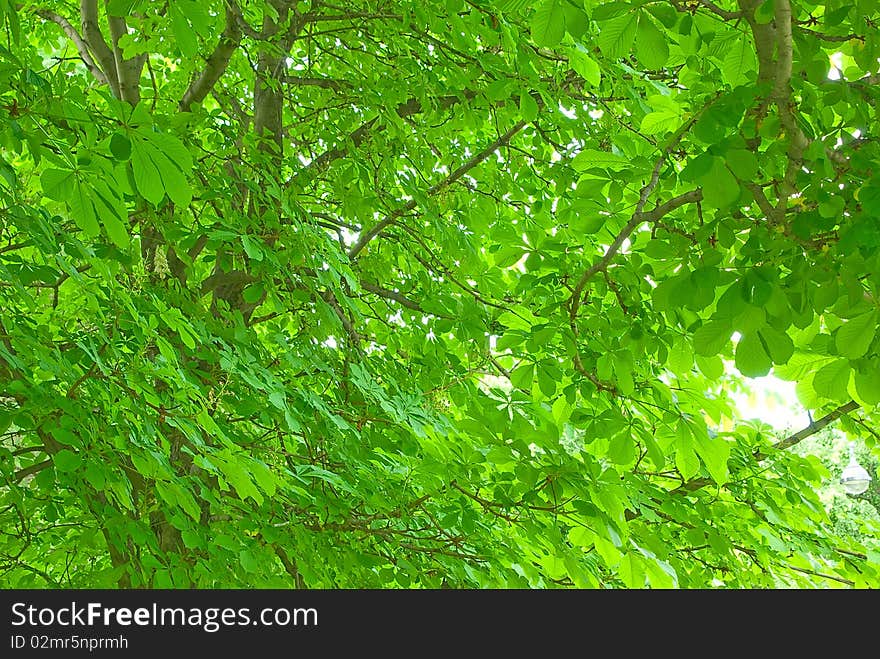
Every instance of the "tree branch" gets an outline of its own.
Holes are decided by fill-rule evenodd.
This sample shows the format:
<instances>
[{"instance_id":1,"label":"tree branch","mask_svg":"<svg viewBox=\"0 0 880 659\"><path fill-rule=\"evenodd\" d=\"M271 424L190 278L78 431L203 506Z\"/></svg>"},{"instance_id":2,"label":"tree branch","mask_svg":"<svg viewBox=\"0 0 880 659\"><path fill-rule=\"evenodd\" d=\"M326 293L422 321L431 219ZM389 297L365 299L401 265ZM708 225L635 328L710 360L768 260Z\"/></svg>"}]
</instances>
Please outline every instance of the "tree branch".
<instances>
[{"instance_id":1,"label":"tree branch","mask_svg":"<svg viewBox=\"0 0 880 659\"><path fill-rule=\"evenodd\" d=\"M444 179L428 189L426 196L432 196L443 190L461 178L468 172L491 156L497 149L506 144L527 125L527 121L520 121L505 133L450 174ZM377 236L398 217L416 208L418 202L414 199L389 214L385 218L363 233L349 251L348 258L353 261L369 242Z\"/></svg>"},{"instance_id":2,"label":"tree branch","mask_svg":"<svg viewBox=\"0 0 880 659\"><path fill-rule=\"evenodd\" d=\"M841 417L859 408L860 404L852 400L817 420L812 422L803 429L788 436L773 445L773 450L786 450L817 433ZM696 491L712 484L713 480L706 478L695 478L670 491L670 494L675 494ZM758 451L753 456L755 460L760 462L767 458L769 454Z\"/></svg>"},{"instance_id":3,"label":"tree branch","mask_svg":"<svg viewBox=\"0 0 880 659\"><path fill-rule=\"evenodd\" d=\"M344 89L348 89L353 87L352 83L345 80L339 80L331 78L315 77L305 77L289 75L283 80L289 84L301 86L314 86L326 89L330 89L337 91Z\"/></svg>"},{"instance_id":4,"label":"tree branch","mask_svg":"<svg viewBox=\"0 0 880 659\"><path fill-rule=\"evenodd\" d=\"M226 24L215 49L207 59L205 66L201 72L189 86L179 102L178 107L181 112L188 112L193 104L200 103L208 94L227 68L233 54L241 41L241 31L239 25L239 11L233 0L228 0L226 4Z\"/></svg>"},{"instance_id":5,"label":"tree branch","mask_svg":"<svg viewBox=\"0 0 880 659\"><path fill-rule=\"evenodd\" d=\"M855 582L844 578L833 575L822 573L807 569L802 568L787 564L781 564L784 568L810 575L837 582L850 586L854 586Z\"/></svg>"},{"instance_id":6,"label":"tree branch","mask_svg":"<svg viewBox=\"0 0 880 659\"><path fill-rule=\"evenodd\" d=\"M348 135L345 140L346 146L339 146L331 148L317 157L306 167L304 171L320 171L326 168L334 161L346 155L351 149L346 145L350 144L356 149L375 132L380 132L385 129L383 125L376 126L380 117L375 117L364 123ZM412 98L398 105L395 110L399 117L406 118L422 112L424 108L420 100ZM477 96L476 92L466 90L458 95L447 95L436 99L439 109L446 109L464 100L468 100ZM341 86L347 84L340 81L332 81ZM325 86L330 87L329 80Z\"/></svg>"},{"instance_id":7,"label":"tree branch","mask_svg":"<svg viewBox=\"0 0 880 659\"><path fill-rule=\"evenodd\" d=\"M605 270L621 248L623 243L640 224L653 222L685 204L694 203L702 200L702 190L698 188L678 196L656 207L652 211L645 213L637 210L632 217L617 235L602 257L583 273L572 293L570 300L570 318L574 319L577 314L583 289L593 276L600 271Z\"/></svg>"},{"instance_id":8,"label":"tree branch","mask_svg":"<svg viewBox=\"0 0 880 659\"><path fill-rule=\"evenodd\" d=\"M858 40L864 42L865 38L864 36L855 34L841 35L831 35L806 28L800 27L799 29L811 37L819 40L834 43L840 43L847 42L851 40Z\"/></svg>"},{"instance_id":9,"label":"tree branch","mask_svg":"<svg viewBox=\"0 0 880 659\"><path fill-rule=\"evenodd\" d=\"M114 16L107 11L107 20L111 38L112 50L115 62L116 75L119 85L119 95L121 99L135 106L140 100L140 77L147 54L141 54L130 59L126 59L118 42L128 34L128 26L124 17Z\"/></svg>"},{"instance_id":10,"label":"tree branch","mask_svg":"<svg viewBox=\"0 0 880 659\"><path fill-rule=\"evenodd\" d=\"M360 284L364 290L384 298L392 300L398 303L402 306L418 312L425 313L418 303L399 293L368 282L361 281Z\"/></svg>"},{"instance_id":11,"label":"tree branch","mask_svg":"<svg viewBox=\"0 0 880 659\"><path fill-rule=\"evenodd\" d=\"M847 403L838 407L818 420L812 422L805 428L787 437L774 445L774 449L779 450L785 450L797 444L807 438L817 433L839 418L861 407L856 401L852 400ZM762 454L758 454L759 459L765 457Z\"/></svg>"},{"instance_id":12,"label":"tree branch","mask_svg":"<svg viewBox=\"0 0 880 659\"><path fill-rule=\"evenodd\" d=\"M86 68L97 81L102 84L108 84L108 80L103 71L97 65L91 55L87 44L69 21L62 16L50 10L44 9L37 9L35 13L40 16L59 25L65 34L75 46Z\"/></svg>"},{"instance_id":13,"label":"tree branch","mask_svg":"<svg viewBox=\"0 0 880 659\"><path fill-rule=\"evenodd\" d=\"M97 0L81 0L80 7L82 34L89 49L98 61L115 96L121 98L119 83L116 70L116 60L114 55L104 38L99 28L98 17Z\"/></svg>"},{"instance_id":14,"label":"tree branch","mask_svg":"<svg viewBox=\"0 0 880 659\"><path fill-rule=\"evenodd\" d=\"M729 21L742 17L743 13L741 12L725 10L710 0L677 0L669 0L678 12L694 12L698 7L702 6L723 19Z\"/></svg>"},{"instance_id":15,"label":"tree branch","mask_svg":"<svg viewBox=\"0 0 880 659\"><path fill-rule=\"evenodd\" d=\"M35 464L17 471L13 474L12 482L17 483L29 476L36 474L52 465L52 459L48 459L46 460Z\"/></svg>"},{"instance_id":16,"label":"tree branch","mask_svg":"<svg viewBox=\"0 0 880 659\"><path fill-rule=\"evenodd\" d=\"M713 13L719 16L725 20L736 20L742 16L742 12L724 10L710 0L698 0L698 3L708 9Z\"/></svg>"},{"instance_id":17,"label":"tree branch","mask_svg":"<svg viewBox=\"0 0 880 659\"><path fill-rule=\"evenodd\" d=\"M788 162L777 200L774 219L779 222L783 221L789 198L796 190L796 177L802 166L804 152L809 145L809 141L797 123L791 99L792 90L790 86L793 60L792 25L793 18L790 0L776 0L775 9L775 17L777 40L777 53L775 79L773 90L773 99L777 106L781 123L789 140Z\"/></svg>"},{"instance_id":18,"label":"tree branch","mask_svg":"<svg viewBox=\"0 0 880 659\"><path fill-rule=\"evenodd\" d=\"M569 316L572 330L577 337L575 321L580 304L582 291L591 278L599 271L605 269L621 247L624 241L638 225L646 221L650 222L661 218L667 213L685 204L702 200L702 191L698 189L679 196L645 214L643 211L648 199L658 184L663 165L691 127L719 96L717 95L687 121L680 126L664 148L652 171L650 179L641 189L634 213L605 254L599 261L584 272L574 289L569 299Z\"/></svg>"}]
</instances>

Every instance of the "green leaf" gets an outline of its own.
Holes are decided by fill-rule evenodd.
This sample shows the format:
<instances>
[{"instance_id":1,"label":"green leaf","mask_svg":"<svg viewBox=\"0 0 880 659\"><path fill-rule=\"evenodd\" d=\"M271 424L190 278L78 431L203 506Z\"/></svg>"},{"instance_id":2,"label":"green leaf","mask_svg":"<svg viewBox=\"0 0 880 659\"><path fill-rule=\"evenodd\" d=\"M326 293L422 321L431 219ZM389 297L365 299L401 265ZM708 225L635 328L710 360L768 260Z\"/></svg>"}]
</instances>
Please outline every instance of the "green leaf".
<instances>
[{"instance_id":1,"label":"green leaf","mask_svg":"<svg viewBox=\"0 0 880 659\"><path fill-rule=\"evenodd\" d=\"M701 373L711 380L716 380L722 376L724 371L723 361L717 355L709 357L707 357L700 355L695 355L695 362Z\"/></svg>"},{"instance_id":2,"label":"green leaf","mask_svg":"<svg viewBox=\"0 0 880 659\"><path fill-rule=\"evenodd\" d=\"M630 12L611 19L601 24L597 42L603 54L610 59L620 59L629 53L635 39L638 25L638 14L634 12Z\"/></svg>"},{"instance_id":3,"label":"green leaf","mask_svg":"<svg viewBox=\"0 0 880 659\"><path fill-rule=\"evenodd\" d=\"M758 330L758 335L767 353L775 364L786 364L792 356L794 349L794 345L791 339L787 334L769 326L765 326Z\"/></svg>"},{"instance_id":4,"label":"green leaf","mask_svg":"<svg viewBox=\"0 0 880 659\"><path fill-rule=\"evenodd\" d=\"M181 169L161 152L152 148L150 151L150 157L155 165L161 179L163 187L169 198L176 204L183 206L188 206L192 200L192 192Z\"/></svg>"},{"instance_id":5,"label":"green leaf","mask_svg":"<svg viewBox=\"0 0 880 659\"><path fill-rule=\"evenodd\" d=\"M150 157L146 144L141 140L136 140L132 143L131 164L135 182L138 192L148 201L157 206L164 196L165 192L159 171L154 162Z\"/></svg>"},{"instance_id":6,"label":"green leaf","mask_svg":"<svg viewBox=\"0 0 880 659\"><path fill-rule=\"evenodd\" d=\"M649 135L653 135L667 132L676 129L679 123L679 116L669 111L661 111L657 112L650 112L643 117L639 130L644 134Z\"/></svg>"},{"instance_id":7,"label":"green leaf","mask_svg":"<svg viewBox=\"0 0 880 659\"><path fill-rule=\"evenodd\" d=\"M608 457L614 464L621 465L627 465L632 463L636 459L637 454L634 443L631 437L628 433L624 432L615 436L611 441L609 446Z\"/></svg>"},{"instance_id":8,"label":"green leaf","mask_svg":"<svg viewBox=\"0 0 880 659\"><path fill-rule=\"evenodd\" d=\"M740 36L729 42L720 65L724 81L732 86L736 86L750 82L753 77L752 73L757 70L757 61L752 40L745 36Z\"/></svg>"},{"instance_id":9,"label":"green leaf","mask_svg":"<svg viewBox=\"0 0 880 659\"><path fill-rule=\"evenodd\" d=\"M527 364L522 364L512 371L510 379L512 386L523 389L528 389L531 387L534 377L534 364L526 363Z\"/></svg>"},{"instance_id":10,"label":"green leaf","mask_svg":"<svg viewBox=\"0 0 880 659\"><path fill-rule=\"evenodd\" d=\"M725 320L713 320L705 323L694 333L693 340L694 351L699 355L710 357L719 354L729 342L733 331L729 322Z\"/></svg>"},{"instance_id":11,"label":"green leaf","mask_svg":"<svg viewBox=\"0 0 880 659\"><path fill-rule=\"evenodd\" d=\"M151 146L179 169L184 176L188 174L193 167L192 157L185 145L176 137L169 134L151 131L141 133Z\"/></svg>"},{"instance_id":12,"label":"green leaf","mask_svg":"<svg viewBox=\"0 0 880 659\"><path fill-rule=\"evenodd\" d=\"M761 4L759 5L755 11L754 17L758 24L765 24L769 23L774 19L775 13L775 0L766 0Z\"/></svg>"},{"instance_id":13,"label":"green leaf","mask_svg":"<svg viewBox=\"0 0 880 659\"><path fill-rule=\"evenodd\" d=\"M543 394L549 397L554 395L556 392L557 384L551 373L545 368L540 365L536 368L538 384L539 388Z\"/></svg>"},{"instance_id":14,"label":"green leaf","mask_svg":"<svg viewBox=\"0 0 880 659\"><path fill-rule=\"evenodd\" d=\"M562 0L545 0L536 9L531 22L531 35L537 45L552 48L560 43L565 33L565 14Z\"/></svg>"},{"instance_id":15,"label":"green leaf","mask_svg":"<svg viewBox=\"0 0 880 659\"><path fill-rule=\"evenodd\" d=\"M576 41L584 36L589 29L590 19L582 8L574 5L575 3L563 2L563 8L565 16L565 24L566 30Z\"/></svg>"},{"instance_id":16,"label":"green leaf","mask_svg":"<svg viewBox=\"0 0 880 659\"><path fill-rule=\"evenodd\" d=\"M75 172L70 170L62 170L49 168L45 170L40 176L40 180L43 191L47 197L56 201L66 201L70 190L71 186L75 184Z\"/></svg>"},{"instance_id":17,"label":"green leaf","mask_svg":"<svg viewBox=\"0 0 880 659\"><path fill-rule=\"evenodd\" d=\"M260 283L247 285L243 291L242 296L245 302L250 303L257 303L263 296L265 291L264 286Z\"/></svg>"},{"instance_id":18,"label":"green leaf","mask_svg":"<svg viewBox=\"0 0 880 659\"><path fill-rule=\"evenodd\" d=\"M730 443L718 437L712 439L704 432L694 431L696 452L706 466L710 476L719 486L727 482L729 478L728 461L730 454Z\"/></svg>"},{"instance_id":19,"label":"green leaf","mask_svg":"<svg viewBox=\"0 0 880 659\"><path fill-rule=\"evenodd\" d=\"M110 16L127 17L131 15L134 10L136 10L148 0L110 0L107 4L107 11Z\"/></svg>"},{"instance_id":20,"label":"green leaf","mask_svg":"<svg viewBox=\"0 0 880 659\"><path fill-rule=\"evenodd\" d=\"M815 375L812 382L812 385L816 393L826 398L833 400L842 400L848 397L847 390L852 371L848 361L845 359L839 359L822 367Z\"/></svg>"},{"instance_id":21,"label":"green leaf","mask_svg":"<svg viewBox=\"0 0 880 659\"><path fill-rule=\"evenodd\" d=\"M669 49L667 43L667 37L657 27L647 13L643 13L639 16L636 45L636 56L648 69L659 70L665 65L669 57Z\"/></svg>"},{"instance_id":22,"label":"green leaf","mask_svg":"<svg viewBox=\"0 0 880 659\"><path fill-rule=\"evenodd\" d=\"M266 464L258 460L252 460L250 464L250 470L252 475L262 490L270 497L275 496L277 489L278 479Z\"/></svg>"},{"instance_id":23,"label":"green leaf","mask_svg":"<svg viewBox=\"0 0 880 659\"><path fill-rule=\"evenodd\" d=\"M184 57L194 57L198 52L198 41L196 35L181 8L178 2L172 1L169 6L169 11L176 44Z\"/></svg>"},{"instance_id":24,"label":"green leaf","mask_svg":"<svg viewBox=\"0 0 880 659\"><path fill-rule=\"evenodd\" d=\"M725 161L730 170L742 181L750 182L754 180L757 175L758 169L758 163L755 154L750 151L743 149L732 149L724 153Z\"/></svg>"},{"instance_id":25,"label":"green leaf","mask_svg":"<svg viewBox=\"0 0 880 659\"><path fill-rule=\"evenodd\" d=\"M633 393L634 389L634 384L632 372L632 366L630 361L619 359L614 362L614 370L616 378L617 387L623 395L629 395Z\"/></svg>"},{"instance_id":26,"label":"green leaf","mask_svg":"<svg viewBox=\"0 0 880 659\"><path fill-rule=\"evenodd\" d=\"M731 205L739 199L740 194L739 183L724 164L724 160L718 157L713 157L711 166L707 174L699 178L698 182L703 191L703 202L708 206L721 209Z\"/></svg>"},{"instance_id":27,"label":"green leaf","mask_svg":"<svg viewBox=\"0 0 880 659\"><path fill-rule=\"evenodd\" d=\"M247 469L235 457L229 459L224 460L218 465L223 475L232 485L239 497L244 498L249 497L255 501L260 506L264 499L252 480Z\"/></svg>"},{"instance_id":28,"label":"green leaf","mask_svg":"<svg viewBox=\"0 0 880 659\"><path fill-rule=\"evenodd\" d=\"M598 87L601 82L601 71L599 65L583 46L577 44L570 50L569 59L573 69L587 81L592 87Z\"/></svg>"},{"instance_id":29,"label":"green leaf","mask_svg":"<svg viewBox=\"0 0 880 659\"><path fill-rule=\"evenodd\" d=\"M195 521L199 521L201 514L199 507L191 493L185 488L175 482L166 482L158 481L155 486L157 491L164 501L174 506L178 506L182 509Z\"/></svg>"},{"instance_id":30,"label":"green leaf","mask_svg":"<svg viewBox=\"0 0 880 659\"><path fill-rule=\"evenodd\" d=\"M691 447L686 445L678 445L674 455L674 461L677 469L681 475L686 480L690 480L698 473L700 465L700 461L697 455Z\"/></svg>"},{"instance_id":31,"label":"green leaf","mask_svg":"<svg viewBox=\"0 0 880 659\"><path fill-rule=\"evenodd\" d=\"M91 238L98 236L100 232L100 228L91 196L90 191L85 184L77 181L73 183L68 202L70 209L70 215L78 227L85 233L86 237Z\"/></svg>"},{"instance_id":32,"label":"green leaf","mask_svg":"<svg viewBox=\"0 0 880 659\"><path fill-rule=\"evenodd\" d=\"M62 472L71 472L77 470L81 465L83 461L80 455L67 449L62 449L55 454L52 459L57 469Z\"/></svg>"},{"instance_id":33,"label":"green leaf","mask_svg":"<svg viewBox=\"0 0 880 659\"><path fill-rule=\"evenodd\" d=\"M607 218L597 212L592 212L585 211L575 213L570 222L570 229L577 235L588 235L597 233L604 225Z\"/></svg>"},{"instance_id":34,"label":"green leaf","mask_svg":"<svg viewBox=\"0 0 880 659\"><path fill-rule=\"evenodd\" d=\"M571 163L576 170L581 171L592 168L605 168L613 170L621 170L626 168L631 164L628 160L622 156L609 152L600 151L592 149L584 149L575 156Z\"/></svg>"},{"instance_id":35,"label":"green leaf","mask_svg":"<svg viewBox=\"0 0 880 659\"><path fill-rule=\"evenodd\" d=\"M678 337L673 344L669 352L669 356L667 362L668 367L677 375L683 375L689 373L693 367L694 363L694 355L688 342L684 338Z\"/></svg>"},{"instance_id":36,"label":"green leaf","mask_svg":"<svg viewBox=\"0 0 880 659\"><path fill-rule=\"evenodd\" d=\"M868 405L875 405L880 403L880 368L875 367L863 372L855 372L854 377L855 387L859 397Z\"/></svg>"},{"instance_id":37,"label":"green leaf","mask_svg":"<svg viewBox=\"0 0 880 659\"><path fill-rule=\"evenodd\" d=\"M835 338L835 343L838 353L850 359L857 359L866 354L874 339L877 328L877 312L869 312L855 317L848 321L837 330Z\"/></svg>"},{"instance_id":38,"label":"green leaf","mask_svg":"<svg viewBox=\"0 0 880 659\"><path fill-rule=\"evenodd\" d=\"M534 120L538 114L538 105L537 103L530 93L525 92L520 95L519 107L522 119L529 121Z\"/></svg>"},{"instance_id":39,"label":"green leaf","mask_svg":"<svg viewBox=\"0 0 880 659\"><path fill-rule=\"evenodd\" d=\"M103 180L94 181L94 187L92 199L97 215L111 240L119 247L125 250L129 245L129 236L127 228L127 214L125 206L121 201Z\"/></svg>"},{"instance_id":40,"label":"green leaf","mask_svg":"<svg viewBox=\"0 0 880 659\"><path fill-rule=\"evenodd\" d=\"M121 161L128 161L131 155L131 142L126 136L120 133L114 133L111 137L109 144L110 150L116 160Z\"/></svg>"},{"instance_id":41,"label":"green leaf","mask_svg":"<svg viewBox=\"0 0 880 659\"><path fill-rule=\"evenodd\" d=\"M742 336L736 347L735 358L735 365L742 374L747 377L760 377L768 374L772 365L771 359L765 350L757 332L748 332Z\"/></svg>"}]
</instances>

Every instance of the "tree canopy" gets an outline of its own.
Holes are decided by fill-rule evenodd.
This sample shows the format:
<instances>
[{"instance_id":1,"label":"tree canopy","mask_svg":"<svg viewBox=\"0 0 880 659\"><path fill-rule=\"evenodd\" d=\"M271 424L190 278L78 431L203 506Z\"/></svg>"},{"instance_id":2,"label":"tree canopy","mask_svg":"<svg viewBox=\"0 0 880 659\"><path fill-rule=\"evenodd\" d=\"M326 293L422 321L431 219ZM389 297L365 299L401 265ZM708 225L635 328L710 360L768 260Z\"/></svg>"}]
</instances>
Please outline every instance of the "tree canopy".
<instances>
[{"instance_id":1,"label":"tree canopy","mask_svg":"<svg viewBox=\"0 0 880 659\"><path fill-rule=\"evenodd\" d=\"M832 422L877 454L880 391L880 122L880 9L874 0L363 0L166 0L0 0L0 465L0 584L23 587L670 587L875 586L880 584L880 540L836 530L815 490L828 473L818 459L789 449ZM785 438L760 421L740 421L730 393L769 373L794 382L815 423Z\"/></svg>"}]
</instances>

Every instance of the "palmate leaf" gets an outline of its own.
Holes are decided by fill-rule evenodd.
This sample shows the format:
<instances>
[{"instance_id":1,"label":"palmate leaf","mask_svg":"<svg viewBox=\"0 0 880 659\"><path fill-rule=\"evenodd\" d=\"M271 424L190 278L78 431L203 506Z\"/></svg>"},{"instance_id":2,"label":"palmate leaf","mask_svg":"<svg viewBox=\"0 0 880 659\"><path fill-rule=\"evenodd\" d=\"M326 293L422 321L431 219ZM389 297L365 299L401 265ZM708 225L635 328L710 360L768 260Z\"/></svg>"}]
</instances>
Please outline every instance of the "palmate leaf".
<instances>
[{"instance_id":1,"label":"palmate leaf","mask_svg":"<svg viewBox=\"0 0 880 659\"><path fill-rule=\"evenodd\" d=\"M157 206L166 193L171 200L180 205L188 206L192 199L192 191L186 179L186 175L192 167L192 161L187 151L179 141L169 136L138 131L133 134L131 163L136 185L141 195Z\"/></svg>"},{"instance_id":2,"label":"palmate leaf","mask_svg":"<svg viewBox=\"0 0 880 659\"><path fill-rule=\"evenodd\" d=\"M142 196L153 204L157 206L164 196L165 191L159 171L155 163L149 154L149 149L143 139L136 139L132 142L131 165L137 190Z\"/></svg>"}]
</instances>

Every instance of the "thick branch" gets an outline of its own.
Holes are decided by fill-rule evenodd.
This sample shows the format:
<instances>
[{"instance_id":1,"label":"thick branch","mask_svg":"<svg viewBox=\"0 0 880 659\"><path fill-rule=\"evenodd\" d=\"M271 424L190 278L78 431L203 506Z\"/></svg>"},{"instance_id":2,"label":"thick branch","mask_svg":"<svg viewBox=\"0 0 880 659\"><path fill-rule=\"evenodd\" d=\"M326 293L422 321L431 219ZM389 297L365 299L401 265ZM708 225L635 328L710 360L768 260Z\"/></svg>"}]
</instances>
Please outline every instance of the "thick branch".
<instances>
[{"instance_id":1,"label":"thick branch","mask_svg":"<svg viewBox=\"0 0 880 659\"><path fill-rule=\"evenodd\" d=\"M648 213L637 211L618 234L603 256L594 264L584 272L574 289L571 297L570 316L574 319L580 305L580 297L585 286L595 274L606 269L631 233L641 224L646 222L651 223L663 217L670 212L686 204L702 201L702 190L698 188L678 196L656 207Z\"/></svg>"},{"instance_id":2,"label":"thick branch","mask_svg":"<svg viewBox=\"0 0 880 659\"><path fill-rule=\"evenodd\" d=\"M104 73L97 65L91 55L87 44L73 26L67 19L52 11L44 9L37 9L36 14L46 19L55 23L61 27L64 33L74 45L87 69L96 80L102 84L108 84L108 80Z\"/></svg>"},{"instance_id":3,"label":"thick branch","mask_svg":"<svg viewBox=\"0 0 880 659\"><path fill-rule=\"evenodd\" d=\"M789 0L776 0L775 9L775 18L777 38L777 55L773 97L778 109L781 123L789 140L788 162L777 200L774 219L779 222L783 221L789 198L796 190L796 177L802 166L804 152L810 143L797 123L791 97L791 81L793 57L792 30L792 12Z\"/></svg>"},{"instance_id":4,"label":"thick branch","mask_svg":"<svg viewBox=\"0 0 880 659\"><path fill-rule=\"evenodd\" d=\"M128 34L128 26L124 18L111 15L108 10L107 19L111 38L112 50L115 62L116 75L119 86L119 97L134 106L140 101L140 77L147 54L142 54L130 59L124 57L122 48L119 43L122 38Z\"/></svg>"},{"instance_id":5,"label":"thick branch","mask_svg":"<svg viewBox=\"0 0 880 659\"><path fill-rule=\"evenodd\" d=\"M758 23L755 17L755 8L761 3L754 0L738 0L738 4L751 29L755 42L756 53L759 65L758 78L759 84L773 80L775 74L773 57L775 44L775 34L776 28L773 22L767 23Z\"/></svg>"},{"instance_id":6,"label":"thick branch","mask_svg":"<svg viewBox=\"0 0 880 659\"><path fill-rule=\"evenodd\" d=\"M807 438L817 433L839 418L861 407L856 401L852 400L847 403L835 409L818 420L812 422L805 428L787 437L774 445L774 448L778 450L785 450L797 444ZM765 457L759 453L759 459Z\"/></svg>"},{"instance_id":7,"label":"thick branch","mask_svg":"<svg viewBox=\"0 0 880 659\"><path fill-rule=\"evenodd\" d=\"M402 294L371 283L363 281L359 283L364 290L384 298L392 300L398 303L402 306L418 312L425 313L419 304Z\"/></svg>"},{"instance_id":8,"label":"thick branch","mask_svg":"<svg viewBox=\"0 0 880 659\"><path fill-rule=\"evenodd\" d=\"M15 472L12 479L13 483L17 483L29 476L36 474L52 465L52 459L49 459L22 469Z\"/></svg>"},{"instance_id":9,"label":"thick branch","mask_svg":"<svg viewBox=\"0 0 880 659\"><path fill-rule=\"evenodd\" d=\"M85 41L99 63L114 94L117 98L121 98L119 83L116 70L116 60L114 55L104 38L100 30L98 20L97 0L81 0L80 6L82 33Z\"/></svg>"},{"instance_id":10,"label":"thick branch","mask_svg":"<svg viewBox=\"0 0 880 659\"><path fill-rule=\"evenodd\" d=\"M859 408L860 404L852 400L817 420L812 422L803 429L788 436L773 445L773 450L785 450L790 448L820 431L841 417ZM670 491L672 494L696 491L712 484L713 480L706 478L695 478ZM754 455L755 460L761 461L767 458L769 454L758 451Z\"/></svg>"},{"instance_id":11,"label":"thick branch","mask_svg":"<svg viewBox=\"0 0 880 659\"><path fill-rule=\"evenodd\" d=\"M379 120L379 116L367 121L349 134L345 141L345 145L332 148L319 155L314 161L307 166L306 171L321 171L327 167L334 161L346 155L349 151L349 144L355 148L357 148L375 133L385 130L383 125L376 126ZM414 97L403 103L399 104L395 110L399 117L406 118L422 112L424 108L421 102ZM470 99L477 95L474 91L466 90L459 95L446 95L437 99L438 108L445 109L463 100ZM333 81L341 86L347 84L340 81ZM330 83L325 86L330 87Z\"/></svg>"},{"instance_id":12,"label":"thick branch","mask_svg":"<svg viewBox=\"0 0 880 659\"><path fill-rule=\"evenodd\" d=\"M432 196L443 190L454 183L475 167L487 159L499 148L507 144L528 122L520 121L505 133L450 174L444 179L427 190L427 196ZM355 259L368 243L377 236L398 217L416 208L418 202L414 199L389 214L381 221L363 233L349 251L348 255L351 260Z\"/></svg>"},{"instance_id":13,"label":"thick branch","mask_svg":"<svg viewBox=\"0 0 880 659\"><path fill-rule=\"evenodd\" d=\"M239 28L238 9L231 0L226 6L226 24L216 47L206 61L205 66L199 75L189 86L180 101L178 106L180 111L188 112L193 104L200 103L208 94L227 68L234 52L238 46L241 38L241 32Z\"/></svg>"},{"instance_id":14,"label":"thick branch","mask_svg":"<svg viewBox=\"0 0 880 659\"><path fill-rule=\"evenodd\" d=\"M775 18L777 34L777 56L775 70L775 76L773 92L773 98L778 102L789 99L790 93L790 82L792 70L793 56L792 31L792 12L789 0L775 0Z\"/></svg>"}]
</instances>

